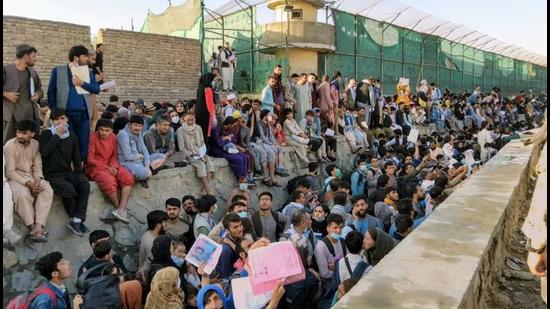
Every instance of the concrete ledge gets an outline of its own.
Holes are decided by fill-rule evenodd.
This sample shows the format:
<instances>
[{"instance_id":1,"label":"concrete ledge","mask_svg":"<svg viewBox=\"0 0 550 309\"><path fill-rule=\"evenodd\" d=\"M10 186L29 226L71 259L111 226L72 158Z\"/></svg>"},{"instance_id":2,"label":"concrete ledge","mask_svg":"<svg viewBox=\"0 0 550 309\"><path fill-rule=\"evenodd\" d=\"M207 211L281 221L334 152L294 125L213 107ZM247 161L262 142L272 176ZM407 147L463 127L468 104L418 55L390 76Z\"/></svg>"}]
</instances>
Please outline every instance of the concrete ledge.
<instances>
[{"instance_id":1,"label":"concrete ledge","mask_svg":"<svg viewBox=\"0 0 550 309\"><path fill-rule=\"evenodd\" d=\"M507 145L474 176L463 183L425 222L394 249L333 308L469 308L479 307L479 289L483 287L485 276L480 274L480 270L486 267L485 263L496 257L487 255L493 245L496 233L501 233L501 226L507 209L517 197L518 187L524 179L523 175L532 153L532 146L523 146L522 141L512 141Z\"/></svg>"}]
</instances>

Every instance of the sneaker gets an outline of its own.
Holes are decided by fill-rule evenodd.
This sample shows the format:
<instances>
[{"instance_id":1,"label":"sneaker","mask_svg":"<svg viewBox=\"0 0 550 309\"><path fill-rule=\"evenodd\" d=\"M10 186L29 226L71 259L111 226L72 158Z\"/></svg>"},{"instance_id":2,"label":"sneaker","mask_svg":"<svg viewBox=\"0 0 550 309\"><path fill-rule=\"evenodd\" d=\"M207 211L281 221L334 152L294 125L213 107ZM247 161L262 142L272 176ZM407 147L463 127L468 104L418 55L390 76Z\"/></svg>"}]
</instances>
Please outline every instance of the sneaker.
<instances>
[{"instance_id":1,"label":"sneaker","mask_svg":"<svg viewBox=\"0 0 550 309\"><path fill-rule=\"evenodd\" d=\"M329 156L328 155L328 159L333 162L335 162L337 159L335 157Z\"/></svg>"},{"instance_id":2,"label":"sneaker","mask_svg":"<svg viewBox=\"0 0 550 309\"><path fill-rule=\"evenodd\" d=\"M89 230L89 229L85 224L84 226L84 222L80 222L80 224L79 222L80 228L83 233L87 233Z\"/></svg>"},{"instance_id":3,"label":"sneaker","mask_svg":"<svg viewBox=\"0 0 550 309\"><path fill-rule=\"evenodd\" d=\"M289 173L282 169L276 169L275 174L282 177L288 177L289 175Z\"/></svg>"},{"instance_id":4,"label":"sneaker","mask_svg":"<svg viewBox=\"0 0 550 309\"><path fill-rule=\"evenodd\" d=\"M77 223L71 220L71 221L67 223L67 227L75 234L80 237L82 237L84 233L82 232L81 228L80 223Z\"/></svg>"},{"instance_id":5,"label":"sneaker","mask_svg":"<svg viewBox=\"0 0 550 309\"><path fill-rule=\"evenodd\" d=\"M112 215L123 223L125 224L129 224L130 221L128 219L124 213L124 212L114 209L111 213Z\"/></svg>"}]
</instances>

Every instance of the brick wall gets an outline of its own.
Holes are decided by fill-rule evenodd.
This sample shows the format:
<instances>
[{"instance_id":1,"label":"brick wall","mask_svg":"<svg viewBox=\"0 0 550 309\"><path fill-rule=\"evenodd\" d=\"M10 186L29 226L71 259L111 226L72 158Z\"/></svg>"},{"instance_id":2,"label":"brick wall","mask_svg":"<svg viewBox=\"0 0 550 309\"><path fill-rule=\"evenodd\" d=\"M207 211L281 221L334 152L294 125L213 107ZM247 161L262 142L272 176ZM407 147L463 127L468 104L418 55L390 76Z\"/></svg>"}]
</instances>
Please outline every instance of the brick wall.
<instances>
[{"instance_id":1,"label":"brick wall","mask_svg":"<svg viewBox=\"0 0 550 309\"><path fill-rule=\"evenodd\" d=\"M168 101L173 102L181 98L194 98L198 84L200 65L200 41L168 36L110 29L102 29L98 34L97 41L105 44L104 65L104 70L109 79L116 80L117 84L116 88L99 96L99 101L108 102L109 95L116 94L122 100L142 98L149 103L155 101ZM35 67L41 78L43 89L47 88L51 71L54 66L67 62L68 51L72 46L80 44L91 47L90 27L66 23L31 19L12 16L3 16L3 64L10 63L15 59L15 45L26 43L38 49L38 57Z\"/></svg>"},{"instance_id":2,"label":"brick wall","mask_svg":"<svg viewBox=\"0 0 550 309\"><path fill-rule=\"evenodd\" d=\"M3 16L3 64L12 63L15 59L15 46L25 43L35 47L38 51L35 67L41 79L43 89L46 91L48 84L51 71L54 66L68 62L68 52L72 46L81 44L85 46L91 46L90 33L90 27L66 23L32 19L12 16Z\"/></svg>"},{"instance_id":3,"label":"brick wall","mask_svg":"<svg viewBox=\"0 0 550 309\"><path fill-rule=\"evenodd\" d=\"M102 30L98 33L98 42L105 44L104 69L106 75L117 82L117 88L100 96L101 100L107 102L110 94L117 94L121 100L142 98L147 102L167 100L174 103L178 99L183 98L187 99L195 97L198 83L200 68L200 41L169 36L110 29Z\"/></svg>"}]
</instances>

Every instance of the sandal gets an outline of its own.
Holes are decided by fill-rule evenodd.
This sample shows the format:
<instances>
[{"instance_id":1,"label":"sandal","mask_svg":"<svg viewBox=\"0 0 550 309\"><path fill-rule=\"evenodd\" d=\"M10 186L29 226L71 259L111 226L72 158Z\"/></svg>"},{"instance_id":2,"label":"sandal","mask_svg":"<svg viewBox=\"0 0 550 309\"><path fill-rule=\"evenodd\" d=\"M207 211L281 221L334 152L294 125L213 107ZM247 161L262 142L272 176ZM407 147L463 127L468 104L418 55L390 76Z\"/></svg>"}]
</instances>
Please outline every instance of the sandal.
<instances>
[{"instance_id":1,"label":"sandal","mask_svg":"<svg viewBox=\"0 0 550 309\"><path fill-rule=\"evenodd\" d=\"M29 239L35 242L47 242L48 238L43 232L35 234L29 233Z\"/></svg>"}]
</instances>

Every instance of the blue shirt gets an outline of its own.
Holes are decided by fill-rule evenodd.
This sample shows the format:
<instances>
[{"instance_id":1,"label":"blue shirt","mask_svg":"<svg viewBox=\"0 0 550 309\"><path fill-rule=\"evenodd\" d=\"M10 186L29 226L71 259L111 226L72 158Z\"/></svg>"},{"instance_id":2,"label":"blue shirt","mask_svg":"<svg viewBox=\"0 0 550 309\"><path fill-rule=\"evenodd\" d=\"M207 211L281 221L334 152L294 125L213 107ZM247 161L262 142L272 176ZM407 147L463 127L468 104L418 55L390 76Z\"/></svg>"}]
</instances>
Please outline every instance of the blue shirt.
<instances>
[{"instance_id":1,"label":"blue shirt","mask_svg":"<svg viewBox=\"0 0 550 309\"><path fill-rule=\"evenodd\" d=\"M66 67L68 74L69 90L68 97L68 101L66 107L66 111L75 112L86 112L87 110L86 102L83 94L78 94L75 87L72 82L73 77L68 65ZM57 93L57 68L53 68L50 79L48 89L48 101L51 109L54 110L57 108L57 103L56 99ZM95 76L90 69L90 83L85 82L81 87L85 90L91 93L95 94L99 94L100 90L100 87L95 80Z\"/></svg>"},{"instance_id":2,"label":"blue shirt","mask_svg":"<svg viewBox=\"0 0 550 309\"><path fill-rule=\"evenodd\" d=\"M358 231L362 234L365 235L369 228L373 226L380 229L380 230L384 230L383 224L382 223L379 219L368 214L367 215L366 217L362 219L358 219L353 222L353 224Z\"/></svg>"},{"instance_id":3,"label":"blue shirt","mask_svg":"<svg viewBox=\"0 0 550 309\"><path fill-rule=\"evenodd\" d=\"M262 98L262 103L260 109L263 110L265 109L269 110L272 114L274 111L274 105L275 105L274 101L273 92L270 86L268 84L263 90L261 100Z\"/></svg>"},{"instance_id":4,"label":"blue shirt","mask_svg":"<svg viewBox=\"0 0 550 309\"><path fill-rule=\"evenodd\" d=\"M234 269L233 264L237 261L238 257L235 254L232 248L228 244L224 243L222 245L222 252L215 270L220 274L220 279L228 279L233 273Z\"/></svg>"},{"instance_id":5,"label":"blue shirt","mask_svg":"<svg viewBox=\"0 0 550 309\"><path fill-rule=\"evenodd\" d=\"M356 196L365 194L364 189L367 184L367 176L360 171L356 170L351 176L351 188L352 196Z\"/></svg>"},{"instance_id":6,"label":"blue shirt","mask_svg":"<svg viewBox=\"0 0 550 309\"><path fill-rule=\"evenodd\" d=\"M416 229L426 218L428 216L424 216L424 217L413 220L413 223L412 230ZM389 233L390 235L394 235L395 232L397 232L396 226L394 222L393 222L390 228Z\"/></svg>"}]
</instances>

